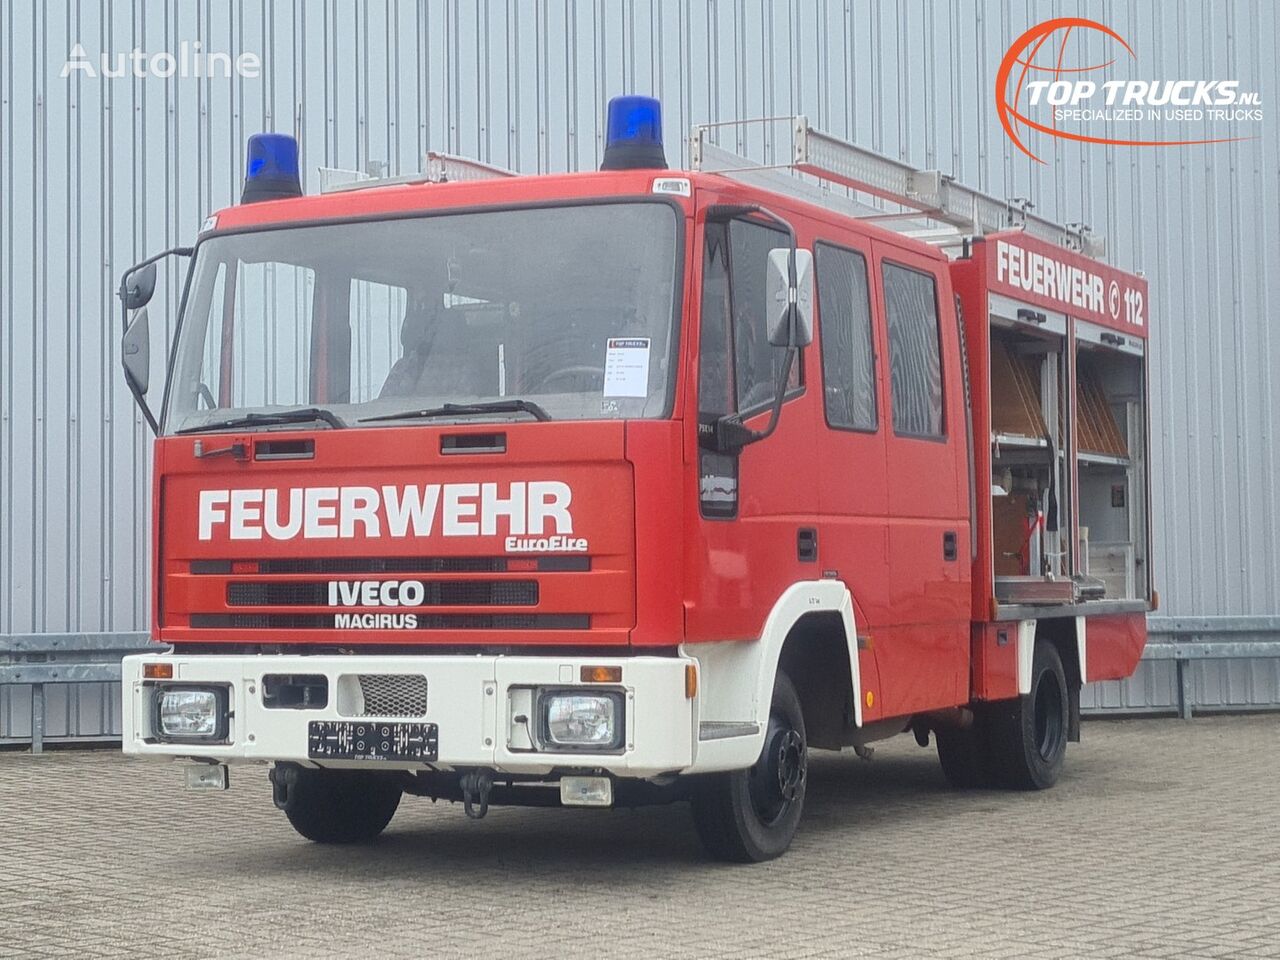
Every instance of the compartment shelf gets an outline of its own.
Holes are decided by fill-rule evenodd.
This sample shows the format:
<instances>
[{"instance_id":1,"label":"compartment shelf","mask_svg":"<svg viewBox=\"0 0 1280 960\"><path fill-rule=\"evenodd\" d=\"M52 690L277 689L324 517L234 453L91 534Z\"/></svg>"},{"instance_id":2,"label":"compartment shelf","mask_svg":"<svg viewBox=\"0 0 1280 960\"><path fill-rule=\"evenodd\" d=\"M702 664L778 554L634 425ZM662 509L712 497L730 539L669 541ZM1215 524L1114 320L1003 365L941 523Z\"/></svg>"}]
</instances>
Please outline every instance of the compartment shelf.
<instances>
[{"instance_id":1,"label":"compartment shelf","mask_svg":"<svg viewBox=\"0 0 1280 960\"><path fill-rule=\"evenodd\" d=\"M1131 458L1104 454L1081 451L1078 455L1079 462L1084 465L1098 465L1122 467L1129 467Z\"/></svg>"}]
</instances>

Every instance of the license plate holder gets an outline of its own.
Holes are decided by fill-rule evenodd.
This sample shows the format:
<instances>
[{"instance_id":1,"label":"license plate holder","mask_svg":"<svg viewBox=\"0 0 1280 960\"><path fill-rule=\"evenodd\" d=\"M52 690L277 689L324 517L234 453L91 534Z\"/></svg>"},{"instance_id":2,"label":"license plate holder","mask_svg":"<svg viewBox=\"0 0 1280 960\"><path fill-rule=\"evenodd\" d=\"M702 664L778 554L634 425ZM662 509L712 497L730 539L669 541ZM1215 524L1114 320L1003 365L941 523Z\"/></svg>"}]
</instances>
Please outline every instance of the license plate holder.
<instances>
[{"instance_id":1,"label":"license plate holder","mask_svg":"<svg viewBox=\"0 0 1280 960\"><path fill-rule=\"evenodd\" d=\"M308 757L312 759L344 760L434 762L438 756L438 729L436 724L364 720L348 721L314 720L308 723Z\"/></svg>"}]
</instances>

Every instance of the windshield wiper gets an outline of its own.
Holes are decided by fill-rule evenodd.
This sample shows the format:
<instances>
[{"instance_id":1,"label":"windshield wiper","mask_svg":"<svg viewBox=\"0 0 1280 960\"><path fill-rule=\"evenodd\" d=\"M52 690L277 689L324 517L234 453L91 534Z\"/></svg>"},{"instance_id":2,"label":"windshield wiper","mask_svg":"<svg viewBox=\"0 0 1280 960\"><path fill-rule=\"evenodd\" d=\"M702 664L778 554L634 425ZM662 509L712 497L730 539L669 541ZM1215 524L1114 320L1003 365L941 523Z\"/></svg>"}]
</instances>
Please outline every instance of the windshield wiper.
<instances>
[{"instance_id":1,"label":"windshield wiper","mask_svg":"<svg viewBox=\"0 0 1280 960\"><path fill-rule=\"evenodd\" d=\"M344 420L331 411L318 407L310 407L271 413L251 413L240 416L184 428L174 431L175 435L222 429L320 421L327 424L332 428L344 428L348 426Z\"/></svg>"},{"instance_id":2,"label":"windshield wiper","mask_svg":"<svg viewBox=\"0 0 1280 960\"><path fill-rule=\"evenodd\" d=\"M553 418L542 406L533 401L522 399L508 399L470 403L447 403L435 408L419 409L390 414L384 414L361 418L359 422L383 421L401 419L424 419L453 416L463 416L480 414L510 412L520 412L527 413L540 421L548 421Z\"/></svg>"}]
</instances>

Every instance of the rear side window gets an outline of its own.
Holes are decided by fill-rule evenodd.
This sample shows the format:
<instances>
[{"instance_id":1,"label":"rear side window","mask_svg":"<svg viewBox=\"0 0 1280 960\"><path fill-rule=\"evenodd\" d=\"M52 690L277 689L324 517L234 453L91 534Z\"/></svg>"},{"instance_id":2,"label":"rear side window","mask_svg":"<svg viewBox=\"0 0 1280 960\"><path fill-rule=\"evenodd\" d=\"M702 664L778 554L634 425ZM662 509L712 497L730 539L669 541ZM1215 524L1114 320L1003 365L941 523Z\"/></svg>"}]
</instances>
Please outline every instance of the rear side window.
<instances>
[{"instance_id":1,"label":"rear side window","mask_svg":"<svg viewBox=\"0 0 1280 960\"><path fill-rule=\"evenodd\" d=\"M886 262L883 266L884 292L891 376L893 426L895 433L907 436L935 438L944 436L943 398L940 351L940 334L935 279L933 275Z\"/></svg>"},{"instance_id":2,"label":"rear side window","mask_svg":"<svg viewBox=\"0 0 1280 960\"><path fill-rule=\"evenodd\" d=\"M867 267L865 258L857 252L817 243L815 258L826 417L829 425L836 428L874 431L878 425L875 364Z\"/></svg>"}]
</instances>

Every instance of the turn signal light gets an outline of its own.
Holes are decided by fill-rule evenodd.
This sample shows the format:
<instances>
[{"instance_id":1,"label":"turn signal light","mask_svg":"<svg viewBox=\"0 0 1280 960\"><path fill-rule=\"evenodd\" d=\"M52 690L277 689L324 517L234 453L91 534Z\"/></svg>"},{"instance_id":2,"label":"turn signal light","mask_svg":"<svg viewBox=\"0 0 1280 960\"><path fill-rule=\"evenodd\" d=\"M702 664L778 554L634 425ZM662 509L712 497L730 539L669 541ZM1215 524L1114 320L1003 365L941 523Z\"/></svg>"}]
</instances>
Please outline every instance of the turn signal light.
<instances>
[{"instance_id":1,"label":"turn signal light","mask_svg":"<svg viewBox=\"0 0 1280 960\"><path fill-rule=\"evenodd\" d=\"M695 664L691 663L685 665L685 694L687 699L693 699L697 694L698 683L697 668Z\"/></svg>"},{"instance_id":2,"label":"turn signal light","mask_svg":"<svg viewBox=\"0 0 1280 960\"><path fill-rule=\"evenodd\" d=\"M595 666L583 665L580 670L580 678L582 683L620 683L622 676L622 668L618 666Z\"/></svg>"},{"instance_id":3,"label":"turn signal light","mask_svg":"<svg viewBox=\"0 0 1280 960\"><path fill-rule=\"evenodd\" d=\"M143 677L146 679L162 679L167 680L173 678L173 663L153 662L143 664Z\"/></svg>"}]
</instances>

